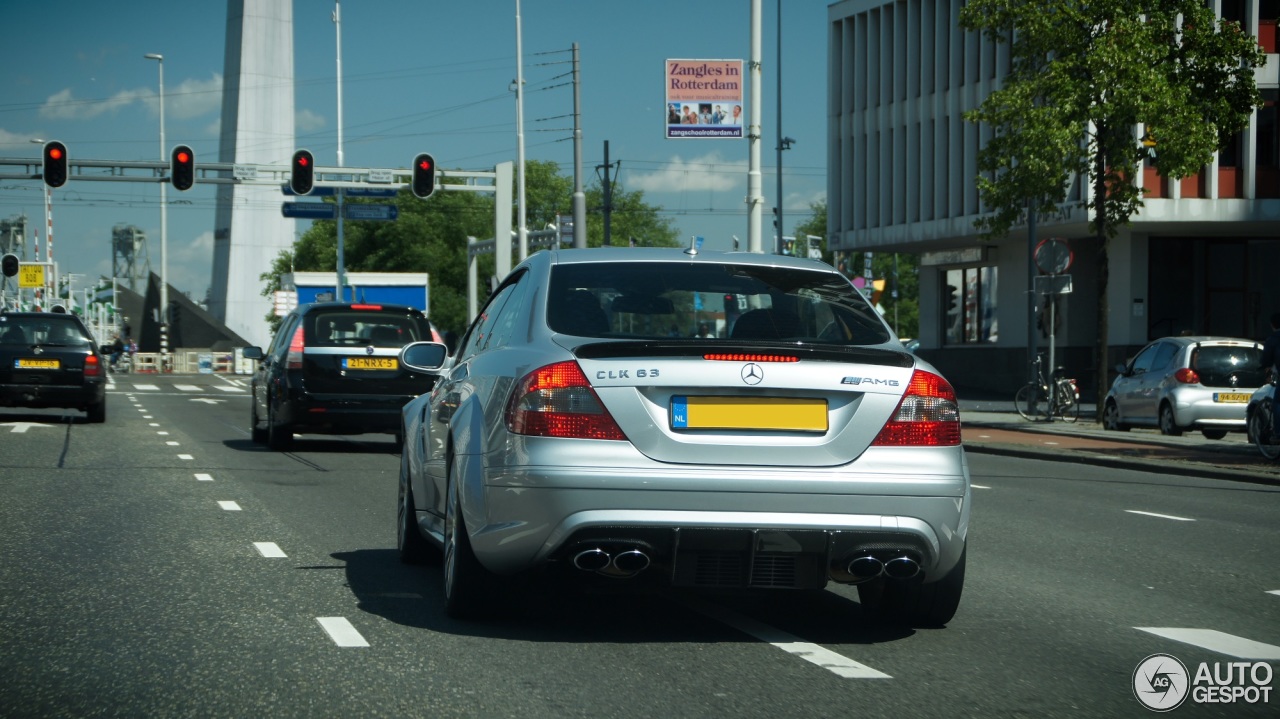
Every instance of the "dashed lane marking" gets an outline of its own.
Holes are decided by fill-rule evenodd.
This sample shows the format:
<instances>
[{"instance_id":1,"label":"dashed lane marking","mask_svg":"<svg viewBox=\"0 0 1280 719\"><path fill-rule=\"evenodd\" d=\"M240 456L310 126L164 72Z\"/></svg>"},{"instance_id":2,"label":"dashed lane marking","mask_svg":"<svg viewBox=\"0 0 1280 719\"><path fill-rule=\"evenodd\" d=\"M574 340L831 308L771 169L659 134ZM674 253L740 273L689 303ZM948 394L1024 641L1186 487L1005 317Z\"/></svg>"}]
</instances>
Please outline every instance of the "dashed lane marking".
<instances>
[{"instance_id":1,"label":"dashed lane marking","mask_svg":"<svg viewBox=\"0 0 1280 719\"><path fill-rule=\"evenodd\" d=\"M192 460L194 459L193 455L189 454L180 454L176 456L182 460Z\"/></svg>"},{"instance_id":2,"label":"dashed lane marking","mask_svg":"<svg viewBox=\"0 0 1280 719\"><path fill-rule=\"evenodd\" d=\"M1270 590L1266 592L1269 594L1280 596L1280 590Z\"/></svg>"},{"instance_id":3,"label":"dashed lane marking","mask_svg":"<svg viewBox=\"0 0 1280 719\"><path fill-rule=\"evenodd\" d=\"M170 435L168 431L157 431L157 435L164 436ZM152 426L158 426L158 424L152 422Z\"/></svg>"},{"instance_id":4,"label":"dashed lane marking","mask_svg":"<svg viewBox=\"0 0 1280 719\"><path fill-rule=\"evenodd\" d=\"M1209 629L1189 628L1135 627L1136 629L1179 642L1195 646L1222 654L1243 659L1270 661L1280 660L1280 647L1259 642L1218 631Z\"/></svg>"},{"instance_id":5,"label":"dashed lane marking","mask_svg":"<svg viewBox=\"0 0 1280 719\"><path fill-rule=\"evenodd\" d=\"M218 505L224 510L229 511L243 511L236 501L218 501Z\"/></svg>"},{"instance_id":6,"label":"dashed lane marking","mask_svg":"<svg viewBox=\"0 0 1280 719\"><path fill-rule=\"evenodd\" d=\"M201 481L213 481L213 477L209 474L205 473L197 473L194 475L196 480Z\"/></svg>"},{"instance_id":7,"label":"dashed lane marking","mask_svg":"<svg viewBox=\"0 0 1280 719\"><path fill-rule=\"evenodd\" d=\"M336 644L341 647L370 647L369 643L363 637L345 617L318 617L317 621Z\"/></svg>"},{"instance_id":8,"label":"dashed lane marking","mask_svg":"<svg viewBox=\"0 0 1280 719\"><path fill-rule=\"evenodd\" d=\"M1179 521L1192 522L1197 521L1194 519L1164 514L1135 510L1125 510L1125 512L1140 515Z\"/></svg>"},{"instance_id":9,"label":"dashed lane marking","mask_svg":"<svg viewBox=\"0 0 1280 719\"><path fill-rule=\"evenodd\" d=\"M287 556L276 543L270 542L254 542L255 547L264 558L287 558Z\"/></svg>"},{"instance_id":10,"label":"dashed lane marking","mask_svg":"<svg viewBox=\"0 0 1280 719\"><path fill-rule=\"evenodd\" d=\"M975 484L970 484L971 488L978 489L989 489L992 487L988 486Z\"/></svg>"},{"instance_id":11,"label":"dashed lane marking","mask_svg":"<svg viewBox=\"0 0 1280 719\"><path fill-rule=\"evenodd\" d=\"M166 445L171 446L180 446L180 443L176 441L168 441L167 440Z\"/></svg>"},{"instance_id":12,"label":"dashed lane marking","mask_svg":"<svg viewBox=\"0 0 1280 719\"><path fill-rule=\"evenodd\" d=\"M198 392L202 390L200 386L185 384L175 384L174 387L179 390L189 392Z\"/></svg>"},{"instance_id":13,"label":"dashed lane marking","mask_svg":"<svg viewBox=\"0 0 1280 719\"><path fill-rule=\"evenodd\" d=\"M805 642L793 635L722 607L717 607L691 599L688 606L712 618L795 656L825 669L844 678L873 679L891 679L891 676L813 643Z\"/></svg>"},{"instance_id":14,"label":"dashed lane marking","mask_svg":"<svg viewBox=\"0 0 1280 719\"><path fill-rule=\"evenodd\" d=\"M159 391L160 387L158 385L150 384L137 384L133 386L138 390L149 391Z\"/></svg>"}]
</instances>

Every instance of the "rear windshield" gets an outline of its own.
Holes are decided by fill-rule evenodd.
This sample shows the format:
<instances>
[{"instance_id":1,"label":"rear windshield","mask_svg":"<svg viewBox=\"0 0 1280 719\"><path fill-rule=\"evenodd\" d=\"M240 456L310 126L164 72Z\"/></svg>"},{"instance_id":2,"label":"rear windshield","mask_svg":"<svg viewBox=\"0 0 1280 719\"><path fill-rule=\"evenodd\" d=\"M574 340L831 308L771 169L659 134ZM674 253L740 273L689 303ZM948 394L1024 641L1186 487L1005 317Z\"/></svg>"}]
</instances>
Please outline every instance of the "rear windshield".
<instances>
[{"instance_id":1,"label":"rear windshield","mask_svg":"<svg viewBox=\"0 0 1280 719\"><path fill-rule=\"evenodd\" d=\"M1265 372L1261 362L1261 348L1254 346L1203 345L1193 350L1190 367L1198 373L1202 385L1217 387L1261 387L1265 382Z\"/></svg>"},{"instance_id":2,"label":"rear windshield","mask_svg":"<svg viewBox=\"0 0 1280 719\"><path fill-rule=\"evenodd\" d=\"M17 317L0 315L0 344L40 344L48 346L72 346L77 347L92 346L93 342L74 317L51 313L43 317Z\"/></svg>"},{"instance_id":3,"label":"rear windshield","mask_svg":"<svg viewBox=\"0 0 1280 719\"><path fill-rule=\"evenodd\" d=\"M379 346L395 347L422 340L431 340L430 330L424 317L396 312L338 309L328 311L318 311L307 314L307 325L305 329L305 344L310 347Z\"/></svg>"},{"instance_id":4,"label":"rear windshield","mask_svg":"<svg viewBox=\"0 0 1280 719\"><path fill-rule=\"evenodd\" d=\"M846 279L833 272L715 262L672 263L642 262L566 264L553 268L548 296L548 324L553 331L584 337L659 339L688 338L780 341L854 345L878 344L889 341L891 333L863 297Z\"/></svg>"}]
</instances>

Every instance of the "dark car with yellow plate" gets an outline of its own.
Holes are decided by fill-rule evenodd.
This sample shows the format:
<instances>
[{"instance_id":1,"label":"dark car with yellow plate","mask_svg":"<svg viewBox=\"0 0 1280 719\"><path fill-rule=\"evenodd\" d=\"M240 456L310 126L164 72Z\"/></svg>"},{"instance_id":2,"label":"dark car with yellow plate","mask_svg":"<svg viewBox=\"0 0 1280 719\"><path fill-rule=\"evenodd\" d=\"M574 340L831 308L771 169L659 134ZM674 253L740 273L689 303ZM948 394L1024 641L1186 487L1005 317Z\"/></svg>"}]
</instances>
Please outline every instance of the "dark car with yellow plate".
<instances>
[{"instance_id":1,"label":"dark car with yellow plate","mask_svg":"<svg viewBox=\"0 0 1280 719\"><path fill-rule=\"evenodd\" d=\"M76 315L52 312L7 312L0 314L0 406L36 408L70 408L86 412L88 422L99 423L106 421L106 364L87 328Z\"/></svg>"},{"instance_id":2,"label":"dark car with yellow plate","mask_svg":"<svg viewBox=\"0 0 1280 719\"><path fill-rule=\"evenodd\" d=\"M1127 362L1116 367L1117 376L1105 400L1102 423L1106 429L1124 431L1134 426L1158 427L1163 434L1175 436L1187 431L1200 431L1207 439L1221 439L1229 432L1245 432L1248 403L1253 393L1265 384L1265 373L1261 363L1262 345L1250 339L1210 336L1177 336L1154 340Z\"/></svg>"},{"instance_id":3,"label":"dark car with yellow plate","mask_svg":"<svg viewBox=\"0 0 1280 719\"><path fill-rule=\"evenodd\" d=\"M430 323L419 309L400 305L355 303L315 303L302 305L285 317L267 350L252 346L244 349L245 358L259 360L253 376L250 423L253 440L279 450L289 448L295 434L328 434L397 433L400 427L400 410L408 400L431 389L434 378L405 370L397 357L404 344L433 339Z\"/></svg>"}]
</instances>

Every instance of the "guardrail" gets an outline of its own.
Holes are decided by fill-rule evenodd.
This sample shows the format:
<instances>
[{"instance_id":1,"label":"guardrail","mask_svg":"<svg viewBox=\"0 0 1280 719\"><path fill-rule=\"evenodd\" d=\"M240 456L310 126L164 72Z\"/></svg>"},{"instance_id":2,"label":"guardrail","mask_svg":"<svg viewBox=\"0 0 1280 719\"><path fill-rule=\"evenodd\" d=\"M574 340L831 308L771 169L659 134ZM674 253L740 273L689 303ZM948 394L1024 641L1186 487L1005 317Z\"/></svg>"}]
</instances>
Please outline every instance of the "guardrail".
<instances>
[{"instance_id":1,"label":"guardrail","mask_svg":"<svg viewBox=\"0 0 1280 719\"><path fill-rule=\"evenodd\" d=\"M179 348L170 353L168 367L161 367L161 353L149 353L139 352L132 355L128 372L143 374L158 373L192 374L203 373L230 374L249 374L252 370L254 362L242 359L239 349L232 352Z\"/></svg>"}]
</instances>

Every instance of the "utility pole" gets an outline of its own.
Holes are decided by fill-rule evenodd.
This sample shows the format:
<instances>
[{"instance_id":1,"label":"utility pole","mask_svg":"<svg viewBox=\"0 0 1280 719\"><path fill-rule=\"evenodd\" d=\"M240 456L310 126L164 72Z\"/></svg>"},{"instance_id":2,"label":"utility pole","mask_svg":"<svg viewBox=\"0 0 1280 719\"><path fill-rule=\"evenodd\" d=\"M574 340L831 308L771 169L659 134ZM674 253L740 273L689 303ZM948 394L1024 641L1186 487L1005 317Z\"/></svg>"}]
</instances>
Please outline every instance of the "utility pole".
<instances>
[{"instance_id":1,"label":"utility pole","mask_svg":"<svg viewBox=\"0 0 1280 719\"><path fill-rule=\"evenodd\" d=\"M748 197L748 248L750 252L762 253L762 211L764 200L762 194L760 144L762 134L761 123L762 100L761 95L762 74L761 25L761 0L751 0L750 27L749 90L751 96L748 132L749 148Z\"/></svg>"},{"instance_id":2,"label":"utility pole","mask_svg":"<svg viewBox=\"0 0 1280 719\"><path fill-rule=\"evenodd\" d=\"M525 144L523 114L523 87L522 28L520 0L516 0L515 9L517 68L517 76L515 81L517 137L517 164L518 246L518 262L524 261L527 257L528 252L525 161Z\"/></svg>"},{"instance_id":3,"label":"utility pole","mask_svg":"<svg viewBox=\"0 0 1280 719\"><path fill-rule=\"evenodd\" d=\"M782 0L777 0L777 65L776 69L777 85L777 157L776 178L777 202L775 207L776 221L776 233L773 254L782 254L784 243L783 239L784 231L783 204L784 199L783 186L783 151L788 150L795 141L791 138L782 136L782 117L783 113L781 64L782 52L782 33L781 29L782 15ZM798 236L796 240L798 245L800 239Z\"/></svg>"},{"instance_id":4,"label":"utility pole","mask_svg":"<svg viewBox=\"0 0 1280 719\"><path fill-rule=\"evenodd\" d=\"M335 9L332 14L332 20L335 25L336 39L337 104L337 165L340 169L344 165L343 142L343 103L340 0L335 0ZM336 191L337 217L336 274L335 301L345 302L344 209L345 189L340 187Z\"/></svg>"},{"instance_id":5,"label":"utility pole","mask_svg":"<svg viewBox=\"0 0 1280 719\"><path fill-rule=\"evenodd\" d=\"M579 249L587 248L586 201L583 186L581 110L580 81L579 45L575 42L572 46L572 51L574 118L573 140L574 144L574 175L575 185L572 197L573 231L573 247Z\"/></svg>"},{"instance_id":6,"label":"utility pole","mask_svg":"<svg viewBox=\"0 0 1280 719\"><path fill-rule=\"evenodd\" d=\"M603 245L607 246L611 245L611 229L612 197L613 189L609 174L612 166L609 161L609 141L605 140L604 145L604 165L597 166L597 170L604 169L602 185L602 207L604 222L604 230ZM619 161L616 165L621 166Z\"/></svg>"}]
</instances>

